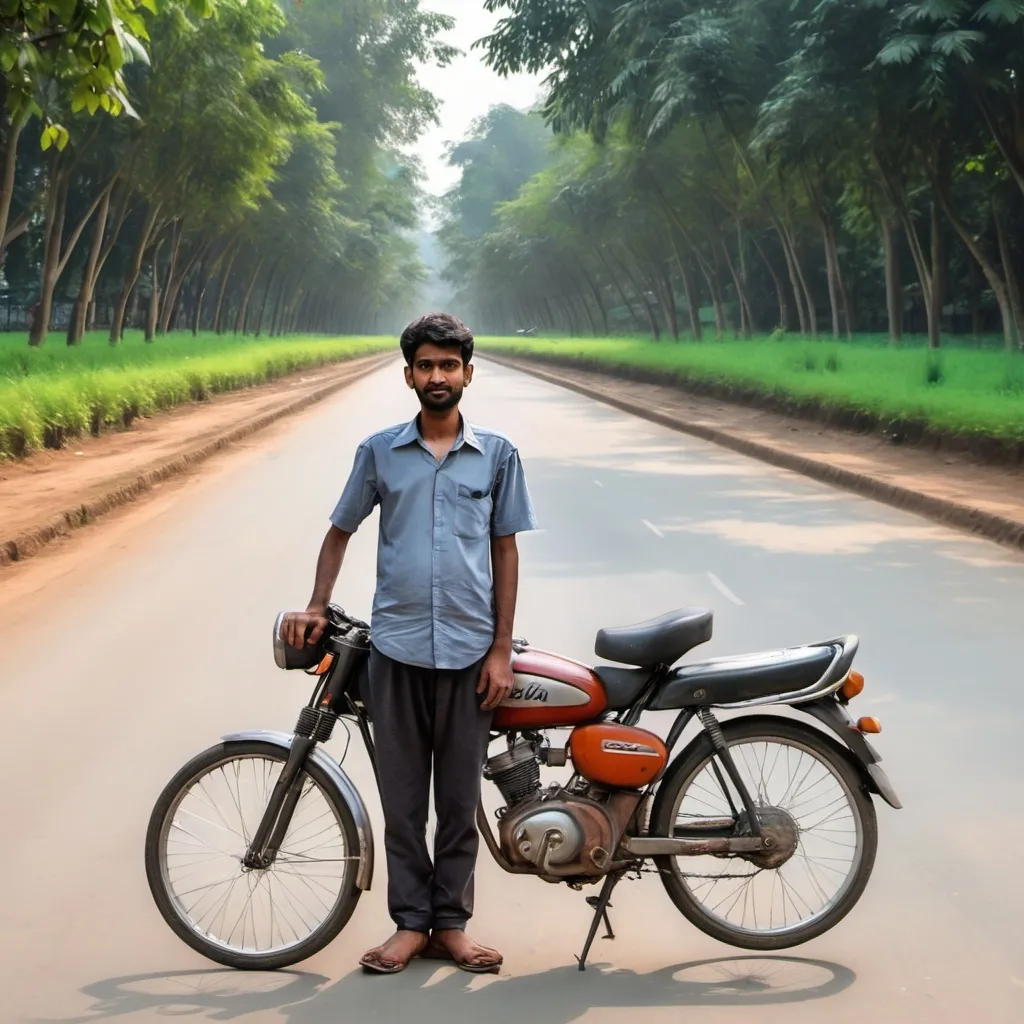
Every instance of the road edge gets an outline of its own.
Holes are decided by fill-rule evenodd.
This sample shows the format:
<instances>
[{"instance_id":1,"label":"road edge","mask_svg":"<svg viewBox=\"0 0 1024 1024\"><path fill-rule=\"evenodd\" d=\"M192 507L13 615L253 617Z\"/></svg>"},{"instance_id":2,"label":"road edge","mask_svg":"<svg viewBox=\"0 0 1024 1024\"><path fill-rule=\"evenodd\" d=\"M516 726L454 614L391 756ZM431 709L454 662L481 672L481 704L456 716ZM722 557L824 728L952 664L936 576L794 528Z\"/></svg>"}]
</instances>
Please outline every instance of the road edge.
<instances>
[{"instance_id":1,"label":"road edge","mask_svg":"<svg viewBox=\"0 0 1024 1024\"><path fill-rule=\"evenodd\" d=\"M339 379L227 430L208 441L167 460L154 464L132 479L98 496L64 511L47 522L10 538L0 537L0 567L21 563L37 554L47 545L98 519L108 513L135 501L153 489L156 484L186 473L219 452L255 434L287 416L292 415L344 389L358 379L358 373L339 374ZM377 356L355 357L366 360L365 369L372 372L394 358L394 353L388 352ZM352 368L356 360L348 359L338 363L339 371Z\"/></svg>"},{"instance_id":2,"label":"road edge","mask_svg":"<svg viewBox=\"0 0 1024 1024\"><path fill-rule=\"evenodd\" d=\"M605 394L560 372L539 368L515 357L480 352L482 358L514 370L522 372L645 419L771 464L946 525L955 527L1017 551L1024 551L1024 522L997 515L960 502L904 487L870 475L839 467L824 461L800 455L712 427L691 422L682 417L659 412L627 399ZM588 366L588 372L601 373Z\"/></svg>"}]
</instances>

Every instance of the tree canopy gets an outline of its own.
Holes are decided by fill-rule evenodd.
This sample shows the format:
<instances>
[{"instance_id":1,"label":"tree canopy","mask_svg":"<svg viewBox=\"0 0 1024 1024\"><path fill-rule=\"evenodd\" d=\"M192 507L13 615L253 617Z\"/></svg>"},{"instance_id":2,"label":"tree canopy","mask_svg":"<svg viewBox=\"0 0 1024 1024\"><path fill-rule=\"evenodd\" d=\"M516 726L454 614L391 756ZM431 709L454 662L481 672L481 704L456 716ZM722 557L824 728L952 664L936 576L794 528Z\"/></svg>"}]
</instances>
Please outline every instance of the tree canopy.
<instances>
[{"instance_id":1,"label":"tree canopy","mask_svg":"<svg viewBox=\"0 0 1024 1024\"><path fill-rule=\"evenodd\" d=\"M548 91L541 115L562 140L552 162L493 208L494 222L480 238L467 229L460 211L478 192L472 175L464 175L443 234L451 259L450 272L489 330L507 330L527 323L574 332L614 330L662 333L789 330L842 337L858 330L887 330L895 343L905 330L926 332L936 346L943 331L1001 331L1009 348L1022 338L1020 234L1024 224L1024 0L517 0L484 0L502 18L482 45L489 64L500 73L545 72ZM470 241L479 259L464 258Z\"/></svg>"},{"instance_id":2,"label":"tree canopy","mask_svg":"<svg viewBox=\"0 0 1024 1024\"><path fill-rule=\"evenodd\" d=\"M422 10L417 0L286 0L93 0L7 5L0 1L4 32L5 110L1 133L5 171L0 198L0 251L5 285L36 307L32 343L44 343L58 305L67 316L68 342L77 344L88 324L103 323L115 344L128 323L145 327L148 339L177 326L242 331L326 330L355 333L398 325L423 274L411 236L418 223L421 170L400 152L437 118L436 99L416 81L417 62L449 63L455 51L439 40L451 20ZM33 122L41 126L40 144L28 145L22 129Z\"/></svg>"}]
</instances>

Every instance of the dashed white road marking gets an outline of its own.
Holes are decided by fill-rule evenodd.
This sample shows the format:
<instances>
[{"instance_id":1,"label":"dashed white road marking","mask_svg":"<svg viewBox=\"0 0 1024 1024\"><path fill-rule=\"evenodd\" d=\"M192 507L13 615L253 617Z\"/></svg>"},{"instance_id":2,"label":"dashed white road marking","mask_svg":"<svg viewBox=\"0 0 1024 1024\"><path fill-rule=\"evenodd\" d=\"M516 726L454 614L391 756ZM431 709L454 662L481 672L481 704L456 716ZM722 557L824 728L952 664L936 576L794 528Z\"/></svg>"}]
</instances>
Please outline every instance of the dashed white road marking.
<instances>
[{"instance_id":1,"label":"dashed white road marking","mask_svg":"<svg viewBox=\"0 0 1024 1024\"><path fill-rule=\"evenodd\" d=\"M604 484L599 480L595 479L596 480L593 480L594 485L600 488L604 488Z\"/></svg>"},{"instance_id":2,"label":"dashed white road marking","mask_svg":"<svg viewBox=\"0 0 1024 1024\"><path fill-rule=\"evenodd\" d=\"M713 586L728 600L740 607L744 606L744 602L727 587L714 573L708 572L708 577Z\"/></svg>"},{"instance_id":3,"label":"dashed white road marking","mask_svg":"<svg viewBox=\"0 0 1024 1024\"><path fill-rule=\"evenodd\" d=\"M647 519L643 519L641 523L646 527L656 536L663 539L665 534L655 525Z\"/></svg>"}]
</instances>

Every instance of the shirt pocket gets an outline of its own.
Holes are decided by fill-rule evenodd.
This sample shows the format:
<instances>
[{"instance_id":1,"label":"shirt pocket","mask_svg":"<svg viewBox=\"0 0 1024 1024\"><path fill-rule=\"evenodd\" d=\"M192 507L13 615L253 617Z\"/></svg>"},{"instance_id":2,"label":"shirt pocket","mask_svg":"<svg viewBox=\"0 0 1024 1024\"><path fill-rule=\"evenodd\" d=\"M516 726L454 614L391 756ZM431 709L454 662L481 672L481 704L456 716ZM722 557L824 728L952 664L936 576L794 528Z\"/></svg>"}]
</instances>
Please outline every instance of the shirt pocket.
<instances>
[{"instance_id":1,"label":"shirt pocket","mask_svg":"<svg viewBox=\"0 0 1024 1024\"><path fill-rule=\"evenodd\" d=\"M480 539L489 537L493 507L493 497L489 491L479 490L459 484L454 517L454 535L464 539Z\"/></svg>"}]
</instances>

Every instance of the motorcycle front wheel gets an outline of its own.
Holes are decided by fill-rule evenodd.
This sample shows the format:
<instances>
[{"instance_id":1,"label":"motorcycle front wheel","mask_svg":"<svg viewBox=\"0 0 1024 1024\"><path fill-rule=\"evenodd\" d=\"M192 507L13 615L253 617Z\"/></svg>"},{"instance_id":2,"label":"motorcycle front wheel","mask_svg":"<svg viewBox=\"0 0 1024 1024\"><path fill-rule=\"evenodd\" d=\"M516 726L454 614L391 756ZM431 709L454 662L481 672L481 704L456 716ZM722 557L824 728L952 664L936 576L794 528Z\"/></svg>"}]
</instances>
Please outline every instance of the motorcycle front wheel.
<instances>
[{"instance_id":1,"label":"motorcycle front wheel","mask_svg":"<svg viewBox=\"0 0 1024 1024\"><path fill-rule=\"evenodd\" d=\"M765 834L773 837L773 854L655 858L663 884L677 908L701 931L729 945L754 950L773 950L797 946L831 929L852 909L864 891L873 867L877 846L877 822L874 807L856 767L838 744L819 731L788 720L758 718L723 723L723 733L738 772L757 809ZM737 791L714 754L709 739L703 734L679 757L660 786L651 815L651 835L686 835L709 818L732 819L742 826L745 815Z\"/></svg>"},{"instance_id":2,"label":"motorcycle front wheel","mask_svg":"<svg viewBox=\"0 0 1024 1024\"><path fill-rule=\"evenodd\" d=\"M145 860L150 891L165 921L185 943L212 961L237 969L270 970L291 966L314 955L333 940L349 920L361 895L356 883L360 850L355 822L344 799L316 763L306 762L301 793L278 855L268 868L249 870L242 861L286 761L286 752L271 744L255 741L218 744L188 762L165 787L152 812L146 837Z\"/></svg>"}]
</instances>

